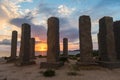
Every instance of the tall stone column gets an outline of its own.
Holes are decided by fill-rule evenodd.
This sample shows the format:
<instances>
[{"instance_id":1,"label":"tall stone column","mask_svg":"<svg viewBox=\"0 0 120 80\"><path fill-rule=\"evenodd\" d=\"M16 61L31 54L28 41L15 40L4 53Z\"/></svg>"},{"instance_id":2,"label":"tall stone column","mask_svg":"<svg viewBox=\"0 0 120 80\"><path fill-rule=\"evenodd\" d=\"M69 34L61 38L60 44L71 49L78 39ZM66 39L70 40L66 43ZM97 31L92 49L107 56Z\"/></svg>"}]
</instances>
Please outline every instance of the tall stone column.
<instances>
[{"instance_id":1,"label":"tall stone column","mask_svg":"<svg viewBox=\"0 0 120 80\"><path fill-rule=\"evenodd\" d=\"M100 60L103 61L115 61L116 59L115 44L114 38L113 27L113 18L111 17L104 17L100 19L99 22L99 35L98 39L99 43L100 47L99 45L100 51Z\"/></svg>"},{"instance_id":2,"label":"tall stone column","mask_svg":"<svg viewBox=\"0 0 120 80\"><path fill-rule=\"evenodd\" d=\"M22 28L21 32L22 30L21 36L21 40L20 53L20 62L22 65L27 64L29 63L30 59L30 42L31 32L31 28L29 24L25 23L23 25L22 23Z\"/></svg>"},{"instance_id":3,"label":"tall stone column","mask_svg":"<svg viewBox=\"0 0 120 80\"><path fill-rule=\"evenodd\" d=\"M30 58L33 59L35 58L35 38L31 38L30 41Z\"/></svg>"},{"instance_id":4,"label":"tall stone column","mask_svg":"<svg viewBox=\"0 0 120 80\"><path fill-rule=\"evenodd\" d=\"M92 53L91 55L93 47L92 43L91 30L91 20L89 16L85 15L81 16L80 15L79 22L79 32L80 46L80 62L88 64L86 63L89 63L93 61L92 57Z\"/></svg>"},{"instance_id":5,"label":"tall stone column","mask_svg":"<svg viewBox=\"0 0 120 80\"><path fill-rule=\"evenodd\" d=\"M11 54L10 59L14 60L15 59L16 59L17 46L17 31L12 31L12 35L11 44Z\"/></svg>"},{"instance_id":6,"label":"tall stone column","mask_svg":"<svg viewBox=\"0 0 120 80\"><path fill-rule=\"evenodd\" d=\"M66 58L68 55L68 40L69 39L65 38L63 40L63 54Z\"/></svg>"},{"instance_id":7,"label":"tall stone column","mask_svg":"<svg viewBox=\"0 0 120 80\"><path fill-rule=\"evenodd\" d=\"M47 43L48 47L47 54L47 62L57 62L59 57L60 50L59 41L59 19L55 17L50 17L48 20L48 25L47 38Z\"/></svg>"},{"instance_id":8,"label":"tall stone column","mask_svg":"<svg viewBox=\"0 0 120 80\"><path fill-rule=\"evenodd\" d=\"M100 55L102 50L101 49L101 45L100 38L100 34L98 32L97 36L98 42L98 51L99 57ZM98 59L101 60L100 58Z\"/></svg>"},{"instance_id":9,"label":"tall stone column","mask_svg":"<svg viewBox=\"0 0 120 80\"><path fill-rule=\"evenodd\" d=\"M120 60L120 21L118 21L114 22L113 30L114 30L115 43L116 51L117 55L117 59Z\"/></svg>"}]
</instances>

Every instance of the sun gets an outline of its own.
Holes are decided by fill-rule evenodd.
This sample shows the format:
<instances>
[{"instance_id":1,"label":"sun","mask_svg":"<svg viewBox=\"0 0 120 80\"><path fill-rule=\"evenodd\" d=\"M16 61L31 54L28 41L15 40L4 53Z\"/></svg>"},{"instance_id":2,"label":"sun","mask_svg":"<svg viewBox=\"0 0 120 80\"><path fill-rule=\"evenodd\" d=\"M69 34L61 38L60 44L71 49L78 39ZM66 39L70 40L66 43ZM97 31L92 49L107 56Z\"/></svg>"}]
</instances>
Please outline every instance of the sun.
<instances>
[{"instance_id":1,"label":"sun","mask_svg":"<svg viewBox=\"0 0 120 80\"><path fill-rule=\"evenodd\" d=\"M35 46L35 51L47 51L47 44L45 43L37 43Z\"/></svg>"}]
</instances>

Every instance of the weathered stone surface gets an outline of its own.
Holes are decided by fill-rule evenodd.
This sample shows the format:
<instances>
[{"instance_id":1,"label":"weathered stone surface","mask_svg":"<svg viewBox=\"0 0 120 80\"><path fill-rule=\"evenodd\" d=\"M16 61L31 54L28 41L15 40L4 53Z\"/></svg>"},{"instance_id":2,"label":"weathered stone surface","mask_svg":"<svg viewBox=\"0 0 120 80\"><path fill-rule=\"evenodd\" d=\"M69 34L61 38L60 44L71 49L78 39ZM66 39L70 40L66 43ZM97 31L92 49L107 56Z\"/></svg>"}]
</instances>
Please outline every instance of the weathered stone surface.
<instances>
[{"instance_id":1,"label":"weathered stone surface","mask_svg":"<svg viewBox=\"0 0 120 80\"><path fill-rule=\"evenodd\" d=\"M114 21L114 28L113 26L115 40L115 44L117 56L117 59L120 60L120 21L116 21L115 23Z\"/></svg>"},{"instance_id":2,"label":"weathered stone surface","mask_svg":"<svg viewBox=\"0 0 120 80\"><path fill-rule=\"evenodd\" d=\"M99 47L100 51L99 49L100 53L99 51L100 55L100 60L103 61L115 61L116 59L115 44L114 38L113 27L113 21L112 17L104 17L100 19L99 22L99 32L98 37Z\"/></svg>"},{"instance_id":3,"label":"weathered stone surface","mask_svg":"<svg viewBox=\"0 0 120 80\"><path fill-rule=\"evenodd\" d=\"M31 38L30 41L30 58L33 59L35 58L35 38Z\"/></svg>"},{"instance_id":4,"label":"weathered stone surface","mask_svg":"<svg viewBox=\"0 0 120 80\"><path fill-rule=\"evenodd\" d=\"M21 65L28 64L30 61L30 44L31 30L30 25L26 23L22 24L22 28L21 32L22 30L21 36L21 40L20 53L20 63Z\"/></svg>"},{"instance_id":5,"label":"weathered stone surface","mask_svg":"<svg viewBox=\"0 0 120 80\"><path fill-rule=\"evenodd\" d=\"M79 32L80 46L80 62L83 63L88 63L93 61L92 57L92 53L91 55L93 47L92 43L91 30L91 21L89 16L83 15L84 16L80 16L79 21Z\"/></svg>"},{"instance_id":6,"label":"weathered stone surface","mask_svg":"<svg viewBox=\"0 0 120 80\"><path fill-rule=\"evenodd\" d=\"M63 56L67 57L68 55L68 40L69 39L65 38L63 40Z\"/></svg>"},{"instance_id":7,"label":"weathered stone surface","mask_svg":"<svg viewBox=\"0 0 120 80\"><path fill-rule=\"evenodd\" d=\"M48 25L47 38L47 43L48 47L47 54L47 62L57 62L58 60L59 55L60 51L59 40L59 19L55 17L50 17L48 20Z\"/></svg>"},{"instance_id":8,"label":"weathered stone surface","mask_svg":"<svg viewBox=\"0 0 120 80\"><path fill-rule=\"evenodd\" d=\"M10 59L14 59L12 60L16 59L17 46L17 31L13 31L12 33L11 46L11 54Z\"/></svg>"},{"instance_id":9,"label":"weathered stone surface","mask_svg":"<svg viewBox=\"0 0 120 80\"><path fill-rule=\"evenodd\" d=\"M101 50L101 46L100 48L101 45L99 44L101 44L99 39L100 39L99 33L97 34L98 44L98 54L102 53L100 52Z\"/></svg>"}]
</instances>

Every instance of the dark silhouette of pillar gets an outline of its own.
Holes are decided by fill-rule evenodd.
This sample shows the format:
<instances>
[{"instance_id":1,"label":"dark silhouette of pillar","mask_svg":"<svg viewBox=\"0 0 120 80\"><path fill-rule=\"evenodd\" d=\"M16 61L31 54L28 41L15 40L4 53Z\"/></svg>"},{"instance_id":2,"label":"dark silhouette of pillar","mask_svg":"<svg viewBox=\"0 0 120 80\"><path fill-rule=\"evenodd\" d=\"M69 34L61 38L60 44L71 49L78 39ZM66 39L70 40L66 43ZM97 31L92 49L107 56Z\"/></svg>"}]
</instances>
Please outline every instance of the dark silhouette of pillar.
<instances>
[{"instance_id":1,"label":"dark silhouette of pillar","mask_svg":"<svg viewBox=\"0 0 120 80\"><path fill-rule=\"evenodd\" d=\"M60 51L59 40L59 19L55 17L50 17L48 20L48 25L47 38L47 43L48 47L47 54L47 62L57 62L58 60L59 55Z\"/></svg>"},{"instance_id":2,"label":"dark silhouette of pillar","mask_svg":"<svg viewBox=\"0 0 120 80\"><path fill-rule=\"evenodd\" d=\"M63 54L66 58L68 55L68 40L69 39L65 38L63 40Z\"/></svg>"},{"instance_id":3,"label":"dark silhouette of pillar","mask_svg":"<svg viewBox=\"0 0 120 80\"><path fill-rule=\"evenodd\" d=\"M11 54L10 59L14 60L15 59L16 59L17 46L17 31L12 31L12 35L11 44Z\"/></svg>"},{"instance_id":4,"label":"dark silhouette of pillar","mask_svg":"<svg viewBox=\"0 0 120 80\"><path fill-rule=\"evenodd\" d=\"M80 15L79 22L79 32L80 46L80 62L87 63L92 62L93 61L92 56L92 51L93 47L92 43L91 30L91 20L89 16L85 15L81 16Z\"/></svg>"},{"instance_id":5,"label":"dark silhouette of pillar","mask_svg":"<svg viewBox=\"0 0 120 80\"><path fill-rule=\"evenodd\" d=\"M31 38L30 41L30 55L31 59L34 59L35 57L35 38Z\"/></svg>"},{"instance_id":6,"label":"dark silhouette of pillar","mask_svg":"<svg viewBox=\"0 0 120 80\"><path fill-rule=\"evenodd\" d=\"M21 40L20 53L20 61L21 65L28 64L30 61L30 42L31 32L31 28L29 24L25 23L23 25L22 23L22 28L21 32L22 30L21 36Z\"/></svg>"},{"instance_id":7,"label":"dark silhouette of pillar","mask_svg":"<svg viewBox=\"0 0 120 80\"><path fill-rule=\"evenodd\" d=\"M117 55L117 59L120 60L120 21L118 21L114 22L113 30L114 30L115 43L116 51Z\"/></svg>"},{"instance_id":8,"label":"dark silhouette of pillar","mask_svg":"<svg viewBox=\"0 0 120 80\"><path fill-rule=\"evenodd\" d=\"M104 17L100 19L99 22L99 32L98 37L99 35L98 39L99 43L100 55L100 60L103 61L115 61L116 59L115 44L114 38L113 27L113 18L111 17Z\"/></svg>"}]
</instances>

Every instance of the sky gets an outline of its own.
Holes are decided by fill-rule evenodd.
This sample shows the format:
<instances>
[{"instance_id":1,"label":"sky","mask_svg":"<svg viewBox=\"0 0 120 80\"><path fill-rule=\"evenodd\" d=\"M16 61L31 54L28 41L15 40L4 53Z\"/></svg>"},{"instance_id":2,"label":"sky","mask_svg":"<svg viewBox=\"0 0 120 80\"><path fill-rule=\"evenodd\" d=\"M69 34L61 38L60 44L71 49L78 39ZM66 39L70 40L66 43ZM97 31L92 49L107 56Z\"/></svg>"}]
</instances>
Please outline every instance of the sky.
<instances>
[{"instance_id":1,"label":"sky","mask_svg":"<svg viewBox=\"0 0 120 80\"><path fill-rule=\"evenodd\" d=\"M80 16L85 15L89 15L91 18L92 27L91 34L92 32L93 48L98 50L97 35L99 29L99 25L98 23L99 19L105 16L109 16L113 17L113 21L120 20L120 0L0 0L0 52L5 52L10 51L11 37L12 31L14 30L18 31L18 52L19 50L21 34L21 26L23 23L27 23L31 25L31 30L32 30L31 34L36 40L36 46L35 50L38 51L43 51L47 49L46 41L47 35L46 37L47 29L47 19L50 17L55 16L53 17L58 17L60 22L60 47L62 51L62 42L64 37L68 38L69 44L69 50L74 50L79 49L79 37L78 30L79 32L78 24L78 20Z\"/></svg>"}]
</instances>

